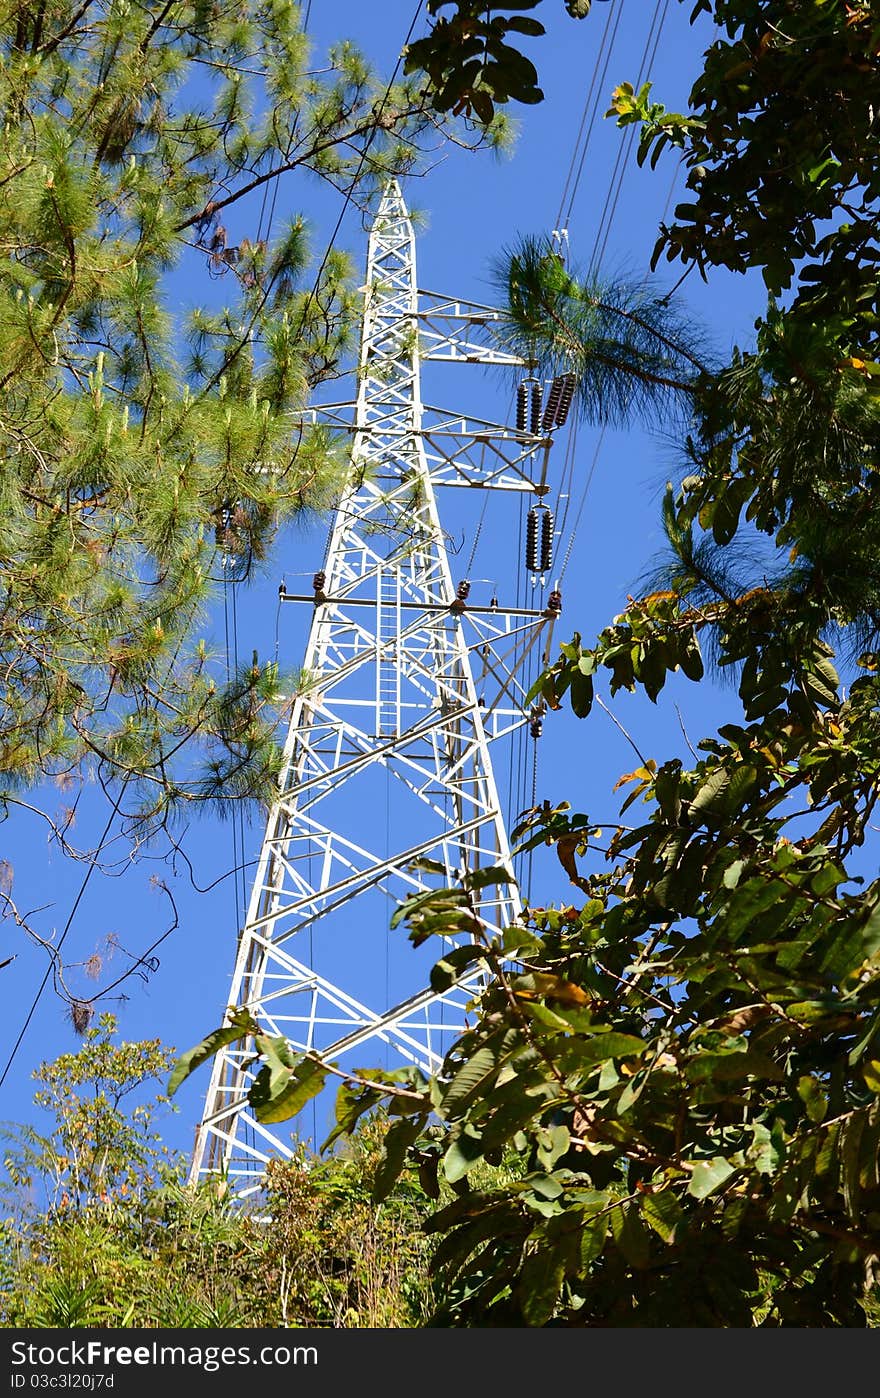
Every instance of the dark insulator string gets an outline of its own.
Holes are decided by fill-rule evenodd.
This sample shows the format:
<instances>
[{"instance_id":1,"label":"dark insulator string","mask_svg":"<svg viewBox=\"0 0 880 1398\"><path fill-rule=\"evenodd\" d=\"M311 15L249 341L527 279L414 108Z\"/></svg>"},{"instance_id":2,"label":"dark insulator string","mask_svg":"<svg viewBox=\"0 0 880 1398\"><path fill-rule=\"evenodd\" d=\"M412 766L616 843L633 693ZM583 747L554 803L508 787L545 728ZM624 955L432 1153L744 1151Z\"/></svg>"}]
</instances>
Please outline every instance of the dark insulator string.
<instances>
[{"instance_id":1,"label":"dark insulator string","mask_svg":"<svg viewBox=\"0 0 880 1398\"><path fill-rule=\"evenodd\" d=\"M541 530L540 569L541 573L547 573L552 566L554 517L550 509L544 508L541 514Z\"/></svg>"},{"instance_id":2,"label":"dark insulator string","mask_svg":"<svg viewBox=\"0 0 880 1398\"><path fill-rule=\"evenodd\" d=\"M562 393L562 378L557 376L552 381L541 422L542 429L545 433L553 428Z\"/></svg>"},{"instance_id":3,"label":"dark insulator string","mask_svg":"<svg viewBox=\"0 0 880 1398\"><path fill-rule=\"evenodd\" d=\"M575 373L567 373L561 377L561 386L555 421L557 427L564 425L568 417L576 386L577 379Z\"/></svg>"},{"instance_id":4,"label":"dark insulator string","mask_svg":"<svg viewBox=\"0 0 880 1398\"><path fill-rule=\"evenodd\" d=\"M528 382L522 381L518 386L517 392L516 413L516 428L518 433L524 433L526 429L528 409Z\"/></svg>"},{"instance_id":5,"label":"dark insulator string","mask_svg":"<svg viewBox=\"0 0 880 1398\"><path fill-rule=\"evenodd\" d=\"M538 435L540 431L541 417L542 391L542 384L538 381L533 381L531 388L530 425L530 430L533 435Z\"/></svg>"},{"instance_id":6,"label":"dark insulator string","mask_svg":"<svg viewBox=\"0 0 880 1398\"><path fill-rule=\"evenodd\" d=\"M526 523L526 535L525 566L528 573L535 574L538 570L538 511L536 507L531 507L528 513Z\"/></svg>"}]
</instances>

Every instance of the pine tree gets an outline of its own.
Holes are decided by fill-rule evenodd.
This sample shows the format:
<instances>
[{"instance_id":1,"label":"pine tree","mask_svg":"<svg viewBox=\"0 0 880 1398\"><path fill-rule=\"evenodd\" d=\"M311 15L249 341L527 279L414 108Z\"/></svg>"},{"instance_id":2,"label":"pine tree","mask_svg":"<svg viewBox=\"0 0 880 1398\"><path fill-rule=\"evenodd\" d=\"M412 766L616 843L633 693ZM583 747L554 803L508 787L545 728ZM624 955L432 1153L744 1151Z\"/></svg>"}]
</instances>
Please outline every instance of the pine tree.
<instances>
[{"instance_id":1,"label":"pine tree","mask_svg":"<svg viewBox=\"0 0 880 1398\"><path fill-rule=\"evenodd\" d=\"M301 213L287 216L267 232L263 213L281 186L286 207L291 173L310 171L363 204L390 174L417 166L419 135L437 126L414 82L381 82L351 45L340 41L319 74L312 71L299 7L288 0L262 0L245 6L192 0L114 0L106 5L40 0L5 6L0 24L2 145L0 156L0 575L0 765L7 797L44 778L77 779L88 766L109 789L124 781L148 824L207 803L268 795L278 767L272 729L279 686L275 668L255 657L227 682L213 666L198 632L222 554L242 577L264 558L278 527L298 513L327 506L339 485L346 454L325 431L298 429L295 416L313 388L337 372L358 313L348 258L333 246L318 260ZM187 315L165 293L170 271L217 280L220 293Z\"/></svg>"}]
</instances>

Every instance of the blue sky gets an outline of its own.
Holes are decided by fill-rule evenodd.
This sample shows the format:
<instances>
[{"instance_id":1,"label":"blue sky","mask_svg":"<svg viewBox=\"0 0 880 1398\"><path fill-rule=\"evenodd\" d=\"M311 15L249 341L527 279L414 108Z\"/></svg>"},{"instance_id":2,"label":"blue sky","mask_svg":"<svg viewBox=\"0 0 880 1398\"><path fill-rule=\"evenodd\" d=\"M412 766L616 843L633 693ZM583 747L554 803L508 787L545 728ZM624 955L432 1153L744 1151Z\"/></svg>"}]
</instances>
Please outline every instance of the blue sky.
<instances>
[{"instance_id":1,"label":"blue sky","mask_svg":"<svg viewBox=\"0 0 880 1398\"><path fill-rule=\"evenodd\" d=\"M603 270L645 273L660 218L684 195L675 155L667 154L655 172L637 168L631 147L616 203L612 179L624 135L602 117L614 84L637 79L655 7L633 0L597 3L587 21L573 22L553 0L540 10L549 31L545 39L524 41L540 72L546 103L514 112L520 130L513 152L502 159L441 146L427 175L406 182L404 196L421 217L418 250L420 285L482 302L491 299L490 262L518 234L550 231L573 192L570 164L603 31L619 11L620 19L567 226L572 264L587 264L604 245ZM84 961L97 950L106 958L99 985L121 974L129 965L121 949L106 960L108 935L138 955L168 926L167 905L149 880L157 873L172 889L181 923L155 952L159 962L146 979L129 978L125 1004L111 1003L126 1038L156 1037L182 1050L221 1021L234 955L241 881L223 876L235 862L233 826L203 821L186 832L185 847L199 885L216 887L201 895L192 888L182 862L175 869L151 859L124 861L116 878L93 875L73 918L64 948L68 961ZM585 424L579 428L568 529L558 548L570 551L558 641L577 631L589 639L619 611L662 546L659 507L665 481L680 471L674 441L637 429L600 434ZM540 747L538 799L567 800L602 823L612 820L620 803L613 782L637 763L632 747L607 715L598 708L585 723L564 712L548 717ZM17 813L4 824L0 856L14 867L16 901L47 937L64 930L86 869L49 848L42 823ZM681 725L695 741L727 718L735 696L713 684L695 687L675 677L655 707L641 696L619 695L612 707L645 756L688 758ZM271 653L276 643L277 585L283 576L292 591L320 565L327 522L288 530L261 578L236 597L239 651ZM349 36L390 76L413 15L414 0L365 5L353 0L313 0L309 25L318 63L330 42ZM77 1044L62 1005L47 987L0 1093L0 1120L40 1122L31 1104L35 1064ZM749 340L763 300L760 284L718 273L706 287L690 275L683 294L720 357ZM704 21L693 31L687 22L691 4L670 0L658 8L664 22L651 71L655 97L677 110L684 102L711 33ZM8 924L3 954L18 953L2 974L7 1008L0 1031L0 1067L5 1064L45 969L45 955ZM511 384L479 370L432 366L423 386L425 398L500 419L510 410ZM276 217L304 211L321 252L343 201L311 176L293 175L278 188ZM488 512L474 574L491 578L512 600L521 546ZM179 1113L164 1120L168 1145L189 1150L209 1071L203 1067L178 1094ZM308 618L286 606L277 622L279 657L283 670L300 664ZM551 853L532 867L532 902L567 899L570 886ZM349 208L339 239L362 267L367 242L357 211ZM91 844L107 815L87 799L79 843ZM168 308L186 306L192 287L171 279ZM225 629L221 599L205 632L223 645ZM246 859L258 855L262 825L245 830ZM71 803L73 793L54 792L49 808ZM88 995L90 983L74 970L70 983ZM667 288L681 269L657 273ZM502 787L511 785L507 763L497 774ZM580 509L580 524L572 541L569 527ZM560 472L565 443L553 453ZM259 215L259 199L241 221ZM401 933L399 956L409 953Z\"/></svg>"}]
</instances>

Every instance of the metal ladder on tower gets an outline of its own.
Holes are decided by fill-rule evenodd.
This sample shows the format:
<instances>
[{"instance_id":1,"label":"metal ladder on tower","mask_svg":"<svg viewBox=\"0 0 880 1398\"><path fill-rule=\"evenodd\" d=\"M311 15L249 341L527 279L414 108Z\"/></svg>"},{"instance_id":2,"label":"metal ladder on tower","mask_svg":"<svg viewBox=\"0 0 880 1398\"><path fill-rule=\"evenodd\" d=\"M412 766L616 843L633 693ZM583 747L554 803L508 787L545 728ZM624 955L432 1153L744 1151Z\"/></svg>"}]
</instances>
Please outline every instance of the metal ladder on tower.
<instances>
[{"instance_id":1,"label":"metal ladder on tower","mask_svg":"<svg viewBox=\"0 0 880 1398\"><path fill-rule=\"evenodd\" d=\"M401 676L398 664L397 645L401 619L399 580L396 570L382 569L377 596L377 619L376 630L379 653L377 667L377 737L395 737L400 729Z\"/></svg>"}]
</instances>

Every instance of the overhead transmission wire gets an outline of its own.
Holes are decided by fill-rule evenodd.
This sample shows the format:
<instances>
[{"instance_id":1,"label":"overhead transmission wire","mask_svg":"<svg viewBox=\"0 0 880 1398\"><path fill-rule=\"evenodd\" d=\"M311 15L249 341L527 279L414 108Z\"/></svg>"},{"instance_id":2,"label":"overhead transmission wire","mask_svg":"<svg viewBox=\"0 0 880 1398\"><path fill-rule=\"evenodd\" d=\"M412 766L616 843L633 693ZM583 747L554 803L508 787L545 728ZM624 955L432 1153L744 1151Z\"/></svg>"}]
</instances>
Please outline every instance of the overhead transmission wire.
<instances>
[{"instance_id":1,"label":"overhead transmission wire","mask_svg":"<svg viewBox=\"0 0 880 1398\"><path fill-rule=\"evenodd\" d=\"M378 129L381 116L398 73L405 49L412 35L422 7L422 0L418 0L405 40L384 94L375 111L375 115L364 143L356 169L345 195L344 202L304 305L296 333L300 331L310 304L316 292L358 181L361 176L368 152ZM114 819L119 811L125 791L133 773L128 771L123 779L120 790L76 896L63 931L55 946L56 952L62 946L71 929L78 909L106 841ZM35 994L22 1027L0 1075L0 1087L4 1083L24 1039L55 965L54 959L47 969ZM308 23L311 7L311 0L306 7L304 30ZM118 984L134 972L134 967L113 984ZM170 663L175 664L180 647Z\"/></svg>"},{"instance_id":2,"label":"overhead transmission wire","mask_svg":"<svg viewBox=\"0 0 880 1398\"><path fill-rule=\"evenodd\" d=\"M590 141L595 124L602 92L624 7L624 0L613 0L607 12L601 40L585 102L579 128L574 141L571 157L557 217L557 228L567 226L584 169ZM604 53L604 64L600 78L599 69ZM586 123L592 101L593 103L588 127Z\"/></svg>"},{"instance_id":3,"label":"overhead transmission wire","mask_svg":"<svg viewBox=\"0 0 880 1398\"><path fill-rule=\"evenodd\" d=\"M593 275L598 271L606 250L618 207L635 133L634 127L626 135L618 149L592 247L589 266ZM589 469L586 475L558 576L562 582L572 554L578 530L608 428L603 424L598 437ZM669 7L669 0L656 0L639 66L636 87L640 86L646 73L654 62L658 49ZM573 494L569 487L560 523L559 538L564 538ZM577 439L577 423L574 422L570 433L569 480L573 484L574 447ZM569 215L573 202L573 195L569 202ZM667 200L667 207L671 196L671 188Z\"/></svg>"},{"instance_id":4,"label":"overhead transmission wire","mask_svg":"<svg viewBox=\"0 0 880 1398\"><path fill-rule=\"evenodd\" d=\"M623 10L624 0L611 0L585 99L578 129L574 140L554 231L561 234L571 210L584 168L587 152L597 116L602 87L605 81ZM525 721L516 731L510 744L508 770L508 820L511 829L521 815L537 799L538 739L531 738L533 748L531 764L526 760L530 731ZM518 665L523 664L522 689L527 693L536 677L541 657L535 650L526 658L522 653L527 642L524 638L515 644L511 669L515 671ZM520 608L527 606L528 596L527 574L521 553L517 550L516 606ZM567 446L563 477L573 472L573 427ZM521 872L529 898L531 885L531 858ZM518 539L523 538L524 500L520 497ZM561 537L562 527L555 532Z\"/></svg>"},{"instance_id":5,"label":"overhead transmission wire","mask_svg":"<svg viewBox=\"0 0 880 1398\"><path fill-rule=\"evenodd\" d=\"M596 274L603 260L616 214L635 131L631 129L619 147L591 253L590 270ZM558 574L558 586L562 585L573 550L578 530L606 436L607 424L603 424L598 435ZM636 87L641 86L645 72L650 70L656 56L669 7L669 0L657 0L642 57ZM567 454L569 488L560 524L560 537L564 536L571 500L571 488L574 478L573 470L578 424L574 419L569 435ZM666 217L680 169L680 161L672 175L660 222ZM568 207L567 221L570 216L577 185L577 180ZM533 851L529 851L528 886L531 882L531 864ZM535 756L535 779L537 774L537 746ZM584 167L582 157L578 172Z\"/></svg>"},{"instance_id":6,"label":"overhead transmission wire","mask_svg":"<svg viewBox=\"0 0 880 1398\"><path fill-rule=\"evenodd\" d=\"M622 17L624 0L614 0L605 21L562 191L554 235L567 240L569 223L582 177L609 67ZM618 151L606 194L591 255L591 265L597 266L605 252L617 209L634 133L630 131ZM564 539L572 503L578 433L578 420L573 418L566 445L566 450L557 498L558 526L555 537ZM578 529L604 441L606 429L603 425L598 437L557 577L557 586L561 586L571 557ZM517 746L511 745L510 784L513 810L522 811L526 803L525 725L519 729ZM642 83L644 71L654 62L670 0L656 1L639 69L638 84ZM536 739L532 755L530 804L533 808L537 800L538 748ZM530 852L525 876L526 894L530 895L533 857ZM519 606L523 578L522 561L518 559L517 600ZM527 674L524 684L527 690L533 681ZM522 501L520 511L520 535L522 531ZM531 672L537 657L532 657Z\"/></svg>"},{"instance_id":7,"label":"overhead transmission wire","mask_svg":"<svg viewBox=\"0 0 880 1398\"><path fill-rule=\"evenodd\" d=\"M571 191L568 207L569 214L583 169L590 138L596 118L600 97L594 95L605 79L625 0L612 0L605 22L569 164L556 221L558 232L563 229L566 218L566 199ZM508 779L508 822L511 827L525 808L526 725L521 724L510 743ZM515 589L516 607L524 607L527 601L526 576L520 550L518 550ZM521 495L519 503L518 540L523 538L524 502ZM515 670L521 658L517 653L520 648L519 642L515 645L511 669ZM528 671L523 677L523 688L527 693L531 683ZM482 513L470 558L473 558L482 523ZM533 796L536 783L535 763L533 762L532 780ZM513 409L512 400L508 410L508 417ZM534 656L528 669L534 669ZM533 756L537 758L537 742Z\"/></svg>"},{"instance_id":8,"label":"overhead transmission wire","mask_svg":"<svg viewBox=\"0 0 880 1398\"><path fill-rule=\"evenodd\" d=\"M557 217L557 230L566 237L581 179L584 172L590 143L597 119L603 90L623 13L625 0L612 0L606 18L583 109L581 121L574 141ZM564 538L573 491L578 431L578 420L574 418L568 434L562 473L557 498L557 538Z\"/></svg>"},{"instance_id":9,"label":"overhead transmission wire","mask_svg":"<svg viewBox=\"0 0 880 1398\"><path fill-rule=\"evenodd\" d=\"M612 185L616 184L612 201L606 203L597 233L592 258L591 266L597 270L603 259L618 205L628 160L635 140L636 128L631 126L619 146L612 178ZM653 66L671 0L656 0L648 35L642 55L636 81L636 91L640 89L646 74Z\"/></svg>"},{"instance_id":10,"label":"overhead transmission wire","mask_svg":"<svg viewBox=\"0 0 880 1398\"><path fill-rule=\"evenodd\" d=\"M622 15L624 0L613 0L604 25L568 167L560 202L555 231L561 235L565 232L585 165L589 145L597 117L602 87L606 78ZM511 819L534 805L537 798L538 764L538 738L532 738L532 759L527 761L528 728L525 722L518 730L511 747L509 781L511 797ZM566 501L557 535L562 538L573 476L576 427L574 422L568 438L557 507L567 478L569 484ZM526 671L522 679L524 689L528 693L542 658L534 651L526 662ZM522 557L517 555L517 606L524 606L526 601L526 580ZM521 874L528 900L531 892L532 860L530 855ZM523 535L524 502L520 499L519 537Z\"/></svg>"}]
</instances>

